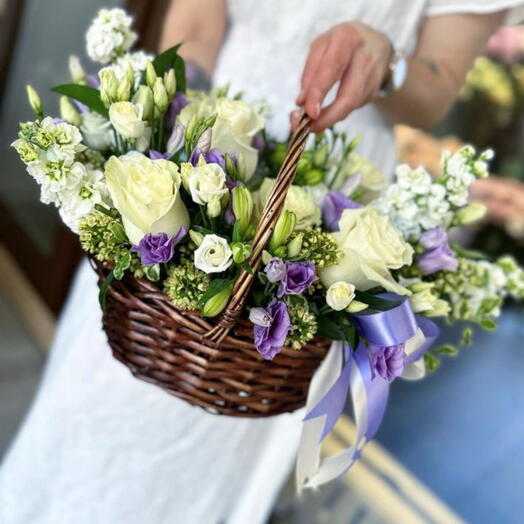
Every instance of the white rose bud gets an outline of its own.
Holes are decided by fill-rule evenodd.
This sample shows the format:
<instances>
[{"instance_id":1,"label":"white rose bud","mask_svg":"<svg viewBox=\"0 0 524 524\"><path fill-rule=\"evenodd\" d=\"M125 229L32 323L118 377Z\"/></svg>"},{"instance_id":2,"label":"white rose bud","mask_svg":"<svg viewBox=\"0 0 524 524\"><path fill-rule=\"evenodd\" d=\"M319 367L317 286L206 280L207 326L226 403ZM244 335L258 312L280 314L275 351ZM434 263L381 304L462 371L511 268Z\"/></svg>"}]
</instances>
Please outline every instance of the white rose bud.
<instances>
[{"instance_id":1,"label":"white rose bud","mask_svg":"<svg viewBox=\"0 0 524 524\"><path fill-rule=\"evenodd\" d=\"M355 298L355 286L344 281L339 281L332 284L328 289L326 295L326 302L333 310L340 311L346 309Z\"/></svg>"},{"instance_id":2,"label":"white rose bud","mask_svg":"<svg viewBox=\"0 0 524 524\"><path fill-rule=\"evenodd\" d=\"M214 234L210 234L205 236L201 244L194 252L194 262L196 267L206 273L217 273L225 271L232 263L232 251L229 246L227 240Z\"/></svg>"},{"instance_id":3,"label":"white rose bud","mask_svg":"<svg viewBox=\"0 0 524 524\"><path fill-rule=\"evenodd\" d=\"M60 98L60 113L62 118L69 123L76 126L80 126L81 122L81 118L79 113L70 100L65 95Z\"/></svg>"},{"instance_id":4,"label":"white rose bud","mask_svg":"<svg viewBox=\"0 0 524 524\"><path fill-rule=\"evenodd\" d=\"M85 85L87 81L87 76L85 71L82 66L78 56L72 54L69 58L69 69L71 77L74 83L78 84Z\"/></svg>"},{"instance_id":5,"label":"white rose bud","mask_svg":"<svg viewBox=\"0 0 524 524\"><path fill-rule=\"evenodd\" d=\"M157 79L153 87L153 97L155 105L161 113L165 112L168 106L168 98L166 90L162 79L158 78Z\"/></svg>"},{"instance_id":6,"label":"white rose bud","mask_svg":"<svg viewBox=\"0 0 524 524\"><path fill-rule=\"evenodd\" d=\"M477 221L481 219L485 216L487 209L483 203L479 202L473 202L458 210L455 214L455 223L458 225L464 225L472 223Z\"/></svg>"},{"instance_id":7,"label":"white rose bud","mask_svg":"<svg viewBox=\"0 0 524 524\"><path fill-rule=\"evenodd\" d=\"M221 198L228 192L225 173L218 164L212 163L200 165L191 169L188 179L188 185L189 191L194 202L201 205L207 205L207 212L210 217L215 217L219 215L221 211ZM184 178L184 171L181 176Z\"/></svg>"},{"instance_id":8,"label":"white rose bud","mask_svg":"<svg viewBox=\"0 0 524 524\"><path fill-rule=\"evenodd\" d=\"M40 97L36 91L29 83L26 87L26 90L30 106L34 112L38 117L43 117L43 108Z\"/></svg>"},{"instance_id":9,"label":"white rose bud","mask_svg":"<svg viewBox=\"0 0 524 524\"><path fill-rule=\"evenodd\" d=\"M125 138L130 139L136 139L142 136L146 128L145 123L142 119L143 114L143 110L142 106L128 102L123 101L114 103L110 106L109 113L110 120L116 131Z\"/></svg>"}]
</instances>

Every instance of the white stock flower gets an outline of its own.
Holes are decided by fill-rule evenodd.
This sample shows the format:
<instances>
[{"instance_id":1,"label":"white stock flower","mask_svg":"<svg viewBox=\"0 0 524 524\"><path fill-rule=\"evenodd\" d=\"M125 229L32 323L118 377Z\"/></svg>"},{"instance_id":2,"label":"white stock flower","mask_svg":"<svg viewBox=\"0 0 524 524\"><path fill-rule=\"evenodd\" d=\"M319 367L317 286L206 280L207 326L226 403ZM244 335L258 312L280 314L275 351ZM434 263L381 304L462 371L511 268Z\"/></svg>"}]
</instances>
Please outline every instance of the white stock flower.
<instances>
[{"instance_id":1,"label":"white stock flower","mask_svg":"<svg viewBox=\"0 0 524 524\"><path fill-rule=\"evenodd\" d=\"M405 164L397 167L396 173L398 186L403 189L408 190L416 194L426 194L432 184L432 180L431 176L424 167L420 166L414 169Z\"/></svg>"},{"instance_id":2,"label":"white stock flower","mask_svg":"<svg viewBox=\"0 0 524 524\"><path fill-rule=\"evenodd\" d=\"M346 309L355 298L355 287L354 285L344 281L337 281L330 285L326 293L326 302L333 310L340 311Z\"/></svg>"},{"instance_id":3,"label":"white stock flower","mask_svg":"<svg viewBox=\"0 0 524 524\"><path fill-rule=\"evenodd\" d=\"M200 161L198 166L194 167L187 163L182 166L182 175L190 193L193 201L198 204L207 206L207 211L210 217L215 217L219 215L221 211L221 200L223 196L227 194L228 190L226 183L226 175L224 171L218 164L214 163L207 164Z\"/></svg>"},{"instance_id":4,"label":"white stock flower","mask_svg":"<svg viewBox=\"0 0 524 524\"><path fill-rule=\"evenodd\" d=\"M232 251L228 244L227 240L214 234L205 235L201 243L194 253L194 262L196 267L206 273L216 273L225 271L232 263Z\"/></svg>"},{"instance_id":5,"label":"white stock flower","mask_svg":"<svg viewBox=\"0 0 524 524\"><path fill-rule=\"evenodd\" d=\"M137 139L144 134L146 127L146 123L142 120L143 108L141 105L123 101L110 104L109 113L110 121L117 132L125 138L130 139Z\"/></svg>"},{"instance_id":6,"label":"white stock flower","mask_svg":"<svg viewBox=\"0 0 524 524\"><path fill-rule=\"evenodd\" d=\"M114 144L114 137L111 125L111 122L98 113L92 112L86 112L81 115L81 123L80 128L85 144L91 149L101 151L105 151Z\"/></svg>"},{"instance_id":7,"label":"white stock flower","mask_svg":"<svg viewBox=\"0 0 524 524\"><path fill-rule=\"evenodd\" d=\"M141 50L135 52L127 53L122 56L117 58L115 62L101 69L100 71L109 69L113 71L118 81L121 81L127 73L129 66L130 66L134 73L135 81L135 90L140 85L140 81L148 63L154 59L154 56Z\"/></svg>"},{"instance_id":8,"label":"white stock flower","mask_svg":"<svg viewBox=\"0 0 524 524\"><path fill-rule=\"evenodd\" d=\"M131 25L133 20L123 9L117 8L112 9L101 9L89 28L86 34L87 53L93 61L105 64L113 60L130 48L136 40L137 36L131 29Z\"/></svg>"}]
</instances>

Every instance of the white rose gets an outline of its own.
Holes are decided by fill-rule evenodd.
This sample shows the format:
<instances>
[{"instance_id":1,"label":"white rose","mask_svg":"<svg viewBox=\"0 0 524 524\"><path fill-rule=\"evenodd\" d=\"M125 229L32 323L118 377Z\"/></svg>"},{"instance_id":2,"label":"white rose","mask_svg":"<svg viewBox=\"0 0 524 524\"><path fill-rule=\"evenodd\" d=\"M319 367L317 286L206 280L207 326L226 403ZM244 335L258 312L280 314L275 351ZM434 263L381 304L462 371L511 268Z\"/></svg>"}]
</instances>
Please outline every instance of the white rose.
<instances>
[{"instance_id":1,"label":"white rose","mask_svg":"<svg viewBox=\"0 0 524 524\"><path fill-rule=\"evenodd\" d=\"M340 231L333 234L338 245L345 253L343 259L337 264L321 270L320 277L323 284L327 287L338 281L345 281L354 285L360 290L364 291L373 287L380 286L387 290L401 294L409 294L408 290L397 283L393 278L389 270L399 268L412 262L413 248L403 240L402 235L392 226L387 217L382 215L374 207L365 207L357 209L345 209L339 223Z\"/></svg>"},{"instance_id":2,"label":"white rose","mask_svg":"<svg viewBox=\"0 0 524 524\"><path fill-rule=\"evenodd\" d=\"M287 194L284 206L284 209L294 213L297 220L296 229L304 229L305 227L319 225L321 224L321 211L320 206L316 204L312 194L305 189L299 186L291 185ZM261 186L259 192L260 205L262 207L268 199L276 180L265 178Z\"/></svg>"},{"instance_id":3,"label":"white rose","mask_svg":"<svg viewBox=\"0 0 524 524\"><path fill-rule=\"evenodd\" d=\"M139 153L133 152L119 158L112 156L105 165L105 174L107 186L114 205L121 214L123 223L127 236L132 244L136 244L148 233L158 233L163 232L171 236L177 233L182 225L189 229L189 215L179 193L180 179L177 166L173 163L164 159L152 160Z\"/></svg>"},{"instance_id":4,"label":"white rose","mask_svg":"<svg viewBox=\"0 0 524 524\"><path fill-rule=\"evenodd\" d=\"M134 103L124 101L111 104L109 111L110 120L116 131L125 138L130 139L136 139L142 136L146 128L146 123L142 120L143 108L140 104L132 104Z\"/></svg>"},{"instance_id":5,"label":"white rose","mask_svg":"<svg viewBox=\"0 0 524 524\"><path fill-rule=\"evenodd\" d=\"M221 199L228 191L226 183L226 175L222 168L217 164L213 163L208 164L202 163L195 167L193 167L186 163L182 168L182 175L190 193L193 201L198 204L203 205L207 205L207 209L209 216L214 217L219 215L221 211Z\"/></svg>"},{"instance_id":6,"label":"white rose","mask_svg":"<svg viewBox=\"0 0 524 524\"><path fill-rule=\"evenodd\" d=\"M194 262L196 267L206 273L216 273L225 271L232 263L232 251L229 246L227 240L214 234L209 234L204 237L199 247L194 251Z\"/></svg>"},{"instance_id":7,"label":"white rose","mask_svg":"<svg viewBox=\"0 0 524 524\"><path fill-rule=\"evenodd\" d=\"M340 311L346 309L355 298L355 286L344 281L338 281L331 284L326 293L326 302L333 310Z\"/></svg>"},{"instance_id":8,"label":"white rose","mask_svg":"<svg viewBox=\"0 0 524 524\"><path fill-rule=\"evenodd\" d=\"M90 148L95 150L104 151L113 145L114 141L114 137L111 126L111 122L98 113L92 112L86 112L81 115L81 123L80 130L82 134L84 143Z\"/></svg>"}]
</instances>

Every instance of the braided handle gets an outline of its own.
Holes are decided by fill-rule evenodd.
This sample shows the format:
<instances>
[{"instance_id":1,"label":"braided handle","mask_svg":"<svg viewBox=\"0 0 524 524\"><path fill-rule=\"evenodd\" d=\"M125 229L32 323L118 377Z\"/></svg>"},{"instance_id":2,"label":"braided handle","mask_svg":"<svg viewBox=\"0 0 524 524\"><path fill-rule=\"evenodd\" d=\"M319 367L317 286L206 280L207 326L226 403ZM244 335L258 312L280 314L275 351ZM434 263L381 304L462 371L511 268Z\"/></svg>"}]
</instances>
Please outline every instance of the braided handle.
<instances>
[{"instance_id":1,"label":"braided handle","mask_svg":"<svg viewBox=\"0 0 524 524\"><path fill-rule=\"evenodd\" d=\"M252 253L248 262L252 270L251 274L242 269L234 285L230 299L216 326L203 336L216 343L220 343L237 321L244 307L252 282L260 264L263 250L269 241L278 219L283 209L286 196L295 174L297 166L305 146L306 141L309 135L311 121L307 114L303 113L296 129L289 143L287 154L280 169L270 195L265 205L252 242Z\"/></svg>"}]
</instances>

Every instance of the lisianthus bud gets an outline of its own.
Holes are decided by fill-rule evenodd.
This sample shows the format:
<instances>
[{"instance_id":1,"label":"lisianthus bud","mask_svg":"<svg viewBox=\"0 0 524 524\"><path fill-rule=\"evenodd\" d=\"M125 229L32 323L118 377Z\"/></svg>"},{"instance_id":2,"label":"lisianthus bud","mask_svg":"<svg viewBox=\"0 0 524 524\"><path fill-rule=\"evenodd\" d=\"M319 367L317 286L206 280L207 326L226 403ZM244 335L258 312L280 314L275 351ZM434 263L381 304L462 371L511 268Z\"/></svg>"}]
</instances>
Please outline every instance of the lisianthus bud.
<instances>
[{"instance_id":1,"label":"lisianthus bud","mask_svg":"<svg viewBox=\"0 0 524 524\"><path fill-rule=\"evenodd\" d=\"M200 246L204 238L204 235L198 232L193 230L189 230L189 234L190 238L194 244L198 247Z\"/></svg>"},{"instance_id":2,"label":"lisianthus bud","mask_svg":"<svg viewBox=\"0 0 524 524\"><path fill-rule=\"evenodd\" d=\"M303 233L300 233L294 237L288 244L287 248L287 252L288 256L292 258L298 256L302 248L303 238Z\"/></svg>"},{"instance_id":3,"label":"lisianthus bud","mask_svg":"<svg viewBox=\"0 0 524 524\"><path fill-rule=\"evenodd\" d=\"M302 175L304 174L312 168L312 156L311 151L307 151L302 154L302 155L299 160L297 167L297 174Z\"/></svg>"},{"instance_id":4,"label":"lisianthus bud","mask_svg":"<svg viewBox=\"0 0 524 524\"><path fill-rule=\"evenodd\" d=\"M270 260L274 258L272 254L265 250L263 250L262 253L262 260L263 264L268 264Z\"/></svg>"},{"instance_id":5,"label":"lisianthus bud","mask_svg":"<svg viewBox=\"0 0 524 524\"><path fill-rule=\"evenodd\" d=\"M182 125L177 123L174 127L172 132L167 142L166 150L170 158L172 156L182 148L184 144L184 129Z\"/></svg>"},{"instance_id":6,"label":"lisianthus bud","mask_svg":"<svg viewBox=\"0 0 524 524\"><path fill-rule=\"evenodd\" d=\"M269 160L274 169L277 170L279 169L285 157L287 150L287 145L283 143L276 143L274 149Z\"/></svg>"},{"instance_id":7,"label":"lisianthus bud","mask_svg":"<svg viewBox=\"0 0 524 524\"><path fill-rule=\"evenodd\" d=\"M80 114L74 106L66 96L62 96L60 99L60 113L62 118L66 121L76 126L81 126L81 121Z\"/></svg>"},{"instance_id":8,"label":"lisianthus bud","mask_svg":"<svg viewBox=\"0 0 524 524\"><path fill-rule=\"evenodd\" d=\"M288 239L290 235L294 232L296 225L296 215L292 212L284 210L281 214L277 222L270 241L269 248L270 251L273 251L285 243Z\"/></svg>"},{"instance_id":9,"label":"lisianthus bud","mask_svg":"<svg viewBox=\"0 0 524 524\"><path fill-rule=\"evenodd\" d=\"M303 183L305 185L309 185L313 186L321 183L324 179L324 173L322 170L313 168L304 173L302 177Z\"/></svg>"},{"instance_id":10,"label":"lisianthus bud","mask_svg":"<svg viewBox=\"0 0 524 524\"><path fill-rule=\"evenodd\" d=\"M357 300L353 300L346 309L347 312L352 313L357 313L366 309L370 306L364 303Z\"/></svg>"},{"instance_id":11,"label":"lisianthus bud","mask_svg":"<svg viewBox=\"0 0 524 524\"><path fill-rule=\"evenodd\" d=\"M232 189L232 206L236 221L239 223L238 227L241 235L243 235L250 223L253 211L253 200L251 192L243 185L238 185Z\"/></svg>"},{"instance_id":12,"label":"lisianthus bud","mask_svg":"<svg viewBox=\"0 0 524 524\"><path fill-rule=\"evenodd\" d=\"M148 62L147 66L146 67L146 82L149 88L153 89L157 79L157 75L153 66L152 62Z\"/></svg>"},{"instance_id":13,"label":"lisianthus bud","mask_svg":"<svg viewBox=\"0 0 524 524\"><path fill-rule=\"evenodd\" d=\"M153 87L153 97L155 105L159 111L159 112L164 113L168 106L168 98L166 90L163 82L161 78L157 78Z\"/></svg>"},{"instance_id":14,"label":"lisianthus bud","mask_svg":"<svg viewBox=\"0 0 524 524\"><path fill-rule=\"evenodd\" d=\"M170 99L172 99L176 91L176 79L174 69L170 68L164 75L164 83L169 100Z\"/></svg>"},{"instance_id":15,"label":"lisianthus bud","mask_svg":"<svg viewBox=\"0 0 524 524\"><path fill-rule=\"evenodd\" d=\"M197 141L195 150L196 149L198 149L202 152L208 152L211 146L212 135L212 131L210 127L201 134Z\"/></svg>"},{"instance_id":16,"label":"lisianthus bud","mask_svg":"<svg viewBox=\"0 0 524 524\"><path fill-rule=\"evenodd\" d=\"M85 85L87 81L87 76L85 71L82 66L78 56L72 54L69 58L69 69L71 77L74 83L78 84Z\"/></svg>"},{"instance_id":17,"label":"lisianthus bud","mask_svg":"<svg viewBox=\"0 0 524 524\"><path fill-rule=\"evenodd\" d=\"M227 304L229 299L231 295L232 287L232 282L212 297L208 299L201 311L202 316L207 317L212 317L216 316L221 313Z\"/></svg>"},{"instance_id":18,"label":"lisianthus bud","mask_svg":"<svg viewBox=\"0 0 524 524\"><path fill-rule=\"evenodd\" d=\"M328 157L328 147L325 143L320 146L314 150L312 159L315 167L321 168L325 167Z\"/></svg>"},{"instance_id":19,"label":"lisianthus bud","mask_svg":"<svg viewBox=\"0 0 524 524\"><path fill-rule=\"evenodd\" d=\"M485 216L487 208L483 203L479 202L472 202L464 207L458 210L455 214L455 221L456 225L465 225L477 221L481 219Z\"/></svg>"},{"instance_id":20,"label":"lisianthus bud","mask_svg":"<svg viewBox=\"0 0 524 524\"><path fill-rule=\"evenodd\" d=\"M129 75L125 74L120 81L118 85L117 92L117 101L129 101L131 96L131 90L134 84L134 77L130 80Z\"/></svg>"},{"instance_id":21,"label":"lisianthus bud","mask_svg":"<svg viewBox=\"0 0 524 524\"><path fill-rule=\"evenodd\" d=\"M26 87L26 90L30 106L34 112L38 117L43 117L43 108L40 97L36 91L29 83Z\"/></svg>"},{"instance_id":22,"label":"lisianthus bud","mask_svg":"<svg viewBox=\"0 0 524 524\"><path fill-rule=\"evenodd\" d=\"M150 120L152 116L154 103L153 98L153 94L150 88L142 84L138 89L133 98L133 102L142 106L143 110L143 120Z\"/></svg>"},{"instance_id":23,"label":"lisianthus bud","mask_svg":"<svg viewBox=\"0 0 524 524\"><path fill-rule=\"evenodd\" d=\"M110 69L102 69L99 73L100 86L99 87L101 100L107 108L114 102L117 101L118 86L119 84L114 71Z\"/></svg>"},{"instance_id":24,"label":"lisianthus bud","mask_svg":"<svg viewBox=\"0 0 524 524\"><path fill-rule=\"evenodd\" d=\"M226 172L233 180L238 180L239 178L239 174L237 168L236 163L231 155L232 154L226 153L224 156L225 160L225 164Z\"/></svg>"},{"instance_id":25,"label":"lisianthus bud","mask_svg":"<svg viewBox=\"0 0 524 524\"><path fill-rule=\"evenodd\" d=\"M251 244L240 242L235 242L230 245L233 253L233 261L238 264L239 264L247 260L251 254L252 250Z\"/></svg>"}]
</instances>

